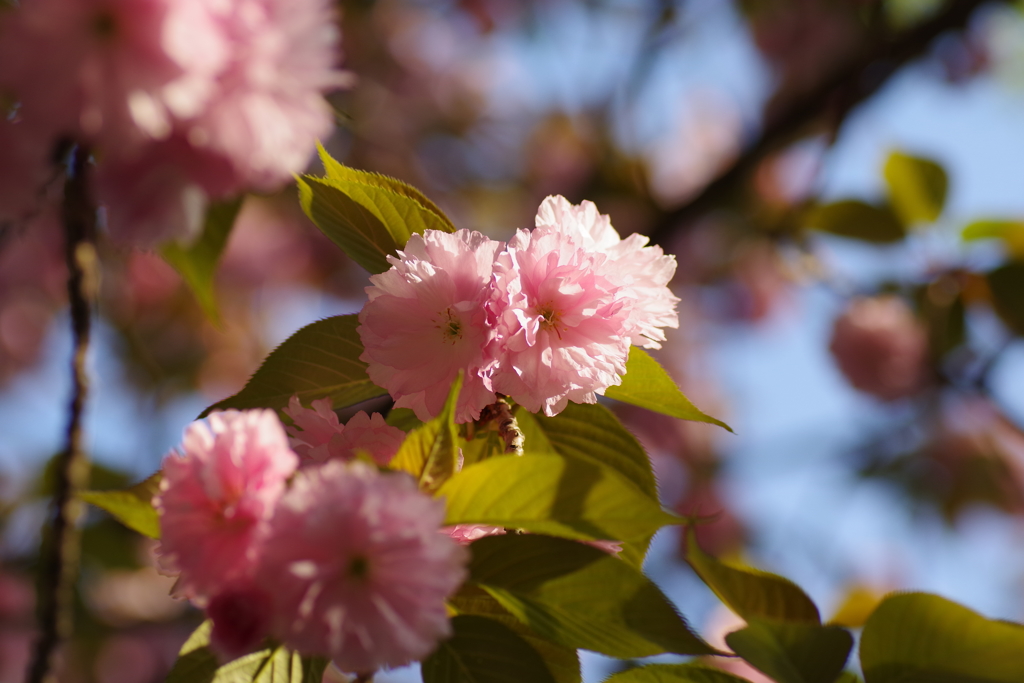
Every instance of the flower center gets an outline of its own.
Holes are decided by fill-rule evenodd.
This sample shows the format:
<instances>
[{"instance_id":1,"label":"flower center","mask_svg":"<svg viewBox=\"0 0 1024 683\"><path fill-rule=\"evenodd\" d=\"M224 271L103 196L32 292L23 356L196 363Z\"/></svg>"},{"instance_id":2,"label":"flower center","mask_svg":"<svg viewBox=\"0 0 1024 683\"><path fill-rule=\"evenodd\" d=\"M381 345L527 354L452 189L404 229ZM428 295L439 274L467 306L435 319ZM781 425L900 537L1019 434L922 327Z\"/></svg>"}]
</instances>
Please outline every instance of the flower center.
<instances>
[{"instance_id":1,"label":"flower center","mask_svg":"<svg viewBox=\"0 0 1024 683\"><path fill-rule=\"evenodd\" d=\"M561 339L561 328L562 328L559 311L549 302L539 305L535 309L537 314L540 318L540 328L544 330L554 330Z\"/></svg>"},{"instance_id":2,"label":"flower center","mask_svg":"<svg viewBox=\"0 0 1024 683\"><path fill-rule=\"evenodd\" d=\"M347 573L350 578L360 581L367 579L369 574L369 562L367 558L362 556L355 556L350 560Z\"/></svg>"},{"instance_id":3,"label":"flower center","mask_svg":"<svg viewBox=\"0 0 1024 683\"><path fill-rule=\"evenodd\" d=\"M461 319L453 312L451 308L446 308L440 315L441 320L437 327L441 330L445 341L449 341L453 344L462 338L463 325Z\"/></svg>"},{"instance_id":4,"label":"flower center","mask_svg":"<svg viewBox=\"0 0 1024 683\"><path fill-rule=\"evenodd\" d=\"M92 17L92 30L94 35L102 41L107 41L111 39L116 35L118 26L114 14L108 10L101 10Z\"/></svg>"}]
</instances>

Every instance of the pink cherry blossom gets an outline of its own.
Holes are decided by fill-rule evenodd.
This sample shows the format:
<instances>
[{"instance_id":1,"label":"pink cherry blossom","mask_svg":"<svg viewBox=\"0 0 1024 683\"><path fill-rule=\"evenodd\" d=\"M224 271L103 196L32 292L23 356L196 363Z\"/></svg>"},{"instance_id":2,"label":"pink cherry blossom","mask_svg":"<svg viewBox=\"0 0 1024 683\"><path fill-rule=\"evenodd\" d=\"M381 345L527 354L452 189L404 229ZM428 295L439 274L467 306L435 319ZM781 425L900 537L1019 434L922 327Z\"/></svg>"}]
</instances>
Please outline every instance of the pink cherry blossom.
<instances>
[{"instance_id":1,"label":"pink cherry blossom","mask_svg":"<svg viewBox=\"0 0 1024 683\"><path fill-rule=\"evenodd\" d=\"M854 387L887 401L908 397L921 390L927 382L927 362L928 348L927 331L904 301L894 296L855 299L835 323L829 348L840 369Z\"/></svg>"},{"instance_id":2,"label":"pink cherry blossom","mask_svg":"<svg viewBox=\"0 0 1024 683\"><path fill-rule=\"evenodd\" d=\"M227 660L234 659L255 649L269 633L271 602L270 596L266 592L247 583L242 583L237 585L230 585L224 590L211 598L206 609L207 616L213 623L211 635L211 646Z\"/></svg>"},{"instance_id":3,"label":"pink cherry blossom","mask_svg":"<svg viewBox=\"0 0 1024 683\"><path fill-rule=\"evenodd\" d=\"M371 416L363 411L357 412L345 426L341 425L329 398L313 401L310 408L303 408L297 396L293 396L284 412L295 424L286 428L292 447L305 464L320 463L332 458L349 461L361 452L368 454L379 465L386 466L398 450L405 438L403 431L386 423L382 415L375 413Z\"/></svg>"},{"instance_id":4,"label":"pink cherry blossom","mask_svg":"<svg viewBox=\"0 0 1024 683\"><path fill-rule=\"evenodd\" d=\"M617 296L630 301L627 322L631 344L648 348L661 348L661 342L666 339L663 327L679 328L676 306L679 300L667 286L675 274L676 262L673 256L664 254L660 246L647 246L648 237L635 233L622 240L612 226L608 215L599 214L595 205L590 200L574 206L561 196L549 196L541 204L536 219L536 227L555 230L572 238L578 246L590 252L603 254L608 256L601 274L622 289Z\"/></svg>"},{"instance_id":5,"label":"pink cherry blossom","mask_svg":"<svg viewBox=\"0 0 1024 683\"><path fill-rule=\"evenodd\" d=\"M388 257L393 268L370 278L372 285L366 289L369 299L360 314L358 331L365 349L360 359L368 363L368 375L376 384L387 389L396 402L395 406L413 409L420 420L427 420L440 413L453 381L461 370L466 375L456 410L456 422L478 419L480 410L496 400L489 376L496 359L494 316L491 300L492 272L495 254L501 244L477 232L462 230L454 234L432 231L412 236L398 257Z\"/></svg>"},{"instance_id":6,"label":"pink cherry blossom","mask_svg":"<svg viewBox=\"0 0 1024 683\"><path fill-rule=\"evenodd\" d=\"M275 413L269 410L215 412L204 422L193 423L186 431L180 452L173 452L165 457L160 492L153 501L160 515L161 533L160 560L164 570L181 572L177 592L202 603L231 582L242 580L251 572L260 552L268 521L289 477L298 466L298 457L289 449L286 435Z\"/></svg>"},{"instance_id":7,"label":"pink cherry blossom","mask_svg":"<svg viewBox=\"0 0 1024 683\"><path fill-rule=\"evenodd\" d=\"M23 123L4 120L0 109L0 181L0 223L11 220L18 220L30 215L39 203L48 177L53 174L48 163L51 152L48 139L33 128Z\"/></svg>"},{"instance_id":8,"label":"pink cherry blossom","mask_svg":"<svg viewBox=\"0 0 1024 683\"><path fill-rule=\"evenodd\" d=\"M256 574L256 583L273 596L271 634L299 652L329 656L344 671L369 672L384 666L398 666L424 657L451 631L444 602L461 584L466 575L467 552L439 530L445 516L444 503L419 491L413 479L402 473L382 474L364 462L332 462L301 470L278 504L266 544L274 550L265 554Z\"/></svg>"},{"instance_id":9,"label":"pink cherry blossom","mask_svg":"<svg viewBox=\"0 0 1024 683\"><path fill-rule=\"evenodd\" d=\"M622 298L623 289L606 275L607 255L583 249L573 235L553 227L543 226L531 232L520 230L495 262L495 289L496 309L502 310L496 326L503 353L492 380L495 391L508 395L531 412L543 411L548 415L556 415L571 400L578 403L594 403L598 392L621 383L630 344L629 331L630 300Z\"/></svg>"},{"instance_id":10,"label":"pink cherry blossom","mask_svg":"<svg viewBox=\"0 0 1024 683\"><path fill-rule=\"evenodd\" d=\"M461 545L467 545L481 538L489 536L506 534L506 528L480 524L460 524L455 526L444 527L441 531L446 534Z\"/></svg>"}]
</instances>

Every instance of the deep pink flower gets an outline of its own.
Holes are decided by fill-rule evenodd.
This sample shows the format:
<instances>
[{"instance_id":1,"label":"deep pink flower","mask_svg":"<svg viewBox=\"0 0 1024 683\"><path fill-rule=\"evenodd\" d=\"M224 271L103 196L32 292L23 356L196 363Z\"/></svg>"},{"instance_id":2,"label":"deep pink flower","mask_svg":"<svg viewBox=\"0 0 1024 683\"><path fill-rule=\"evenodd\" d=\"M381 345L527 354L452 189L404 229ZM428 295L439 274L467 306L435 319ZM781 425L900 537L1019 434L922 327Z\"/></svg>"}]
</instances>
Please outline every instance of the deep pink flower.
<instances>
[{"instance_id":1,"label":"deep pink flower","mask_svg":"<svg viewBox=\"0 0 1024 683\"><path fill-rule=\"evenodd\" d=\"M630 344L629 320L631 301L623 295L623 288L607 276L607 255L582 248L572 233L543 225L532 232L520 230L495 262L495 308L501 311L497 327L503 354L492 379L495 391L508 395L531 412L543 411L548 415L556 415L571 400L578 403L594 403L597 393L621 383Z\"/></svg>"},{"instance_id":2,"label":"deep pink flower","mask_svg":"<svg viewBox=\"0 0 1024 683\"><path fill-rule=\"evenodd\" d=\"M49 160L52 151L49 146L49 140L35 129L20 122L12 122L4 119L2 107L0 110L0 175L0 222L22 219L33 212L39 202L48 177L53 174Z\"/></svg>"},{"instance_id":3,"label":"deep pink flower","mask_svg":"<svg viewBox=\"0 0 1024 683\"><path fill-rule=\"evenodd\" d=\"M830 350L840 369L853 387L884 400L894 400L910 396L920 391L927 383L927 366L928 342L926 329L903 300L894 296L855 299L836 321L830 344Z\"/></svg>"},{"instance_id":4,"label":"deep pink flower","mask_svg":"<svg viewBox=\"0 0 1024 683\"><path fill-rule=\"evenodd\" d=\"M285 480L296 470L298 459L288 446L287 438L275 413L270 410L228 411L211 414L206 423L196 421L186 430L180 453L174 451L165 457L160 493L152 501L160 514L161 531L160 560L164 570L181 572L177 592L202 603L231 582L241 580L250 574L259 555L268 520L285 487Z\"/></svg>"},{"instance_id":5,"label":"deep pink flower","mask_svg":"<svg viewBox=\"0 0 1024 683\"><path fill-rule=\"evenodd\" d=\"M461 584L466 575L467 552L439 530L445 516L444 503L419 491L413 479L402 473L382 474L364 462L332 462L301 470L277 506L266 545L274 550L265 554L256 574L256 581L274 600L272 634L299 652L329 656L344 671L369 672L384 666L398 666L424 657L451 631L444 602Z\"/></svg>"},{"instance_id":6,"label":"deep pink flower","mask_svg":"<svg viewBox=\"0 0 1024 683\"><path fill-rule=\"evenodd\" d=\"M494 256L501 244L477 232L461 230L453 234L430 230L424 236L413 235L398 258L389 257L392 269L370 278L372 286L366 289L369 299L359 316L359 333L365 350L360 359L369 364L368 375L375 383L389 391L397 406L411 408L421 420L428 420L440 412L453 382L460 370L466 373L456 412L456 422L466 422L478 418L481 409L496 401L489 377L495 359L493 315L490 302Z\"/></svg>"},{"instance_id":7,"label":"deep pink flower","mask_svg":"<svg viewBox=\"0 0 1024 683\"><path fill-rule=\"evenodd\" d=\"M352 459L360 452L368 454L379 465L386 466L398 450L405 438L403 431L386 423L382 415L375 413L371 416L363 411L357 412L345 426L341 425L329 398L313 401L310 408L303 408L297 396L293 396L284 412L295 424L286 428L293 448L305 464L320 463L332 458L348 461Z\"/></svg>"},{"instance_id":8,"label":"deep pink flower","mask_svg":"<svg viewBox=\"0 0 1024 683\"><path fill-rule=\"evenodd\" d=\"M667 286L675 274L676 262L673 256L664 254L660 246L647 246L648 237L635 233L622 240L606 215L600 214L592 202L586 201L574 206L562 196L549 196L541 204L536 219L536 226L557 231L569 237L580 247L589 252L604 254L607 258L600 273L621 288L618 297L629 302L628 331L632 344L649 348L660 348L665 338L664 327L679 328L676 306L679 300Z\"/></svg>"},{"instance_id":9,"label":"deep pink flower","mask_svg":"<svg viewBox=\"0 0 1024 683\"><path fill-rule=\"evenodd\" d=\"M268 636L271 614L271 598L266 592L248 583L244 582L237 585L230 585L210 599L206 609L207 616L213 623L211 635L211 646L223 657L227 660L235 659L255 649Z\"/></svg>"}]
</instances>

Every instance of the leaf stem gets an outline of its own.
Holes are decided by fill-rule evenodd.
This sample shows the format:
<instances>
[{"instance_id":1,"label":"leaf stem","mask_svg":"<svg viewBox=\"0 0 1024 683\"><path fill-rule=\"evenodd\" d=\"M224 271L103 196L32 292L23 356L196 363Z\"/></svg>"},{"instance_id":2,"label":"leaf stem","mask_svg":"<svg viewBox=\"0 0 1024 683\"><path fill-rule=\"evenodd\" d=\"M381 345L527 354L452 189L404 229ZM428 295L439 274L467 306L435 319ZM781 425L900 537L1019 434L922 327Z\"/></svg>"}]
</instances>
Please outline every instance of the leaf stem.
<instances>
[{"instance_id":1,"label":"leaf stem","mask_svg":"<svg viewBox=\"0 0 1024 683\"><path fill-rule=\"evenodd\" d=\"M72 150L64 184L62 218L65 235L69 298L73 343L71 370L73 389L69 406L65 448L56 458L52 528L47 539L45 531L41 562L42 574L39 584L39 634L28 673L27 683L39 683L56 680L55 666L58 647L71 635L73 628L73 592L78 570L80 535L77 525L82 513L82 505L76 495L88 485L89 462L82 446L82 423L88 388L86 364L91 328L91 302L95 295L97 276L97 262L94 244L96 225L96 209L89 188L89 150L81 145Z\"/></svg>"}]
</instances>

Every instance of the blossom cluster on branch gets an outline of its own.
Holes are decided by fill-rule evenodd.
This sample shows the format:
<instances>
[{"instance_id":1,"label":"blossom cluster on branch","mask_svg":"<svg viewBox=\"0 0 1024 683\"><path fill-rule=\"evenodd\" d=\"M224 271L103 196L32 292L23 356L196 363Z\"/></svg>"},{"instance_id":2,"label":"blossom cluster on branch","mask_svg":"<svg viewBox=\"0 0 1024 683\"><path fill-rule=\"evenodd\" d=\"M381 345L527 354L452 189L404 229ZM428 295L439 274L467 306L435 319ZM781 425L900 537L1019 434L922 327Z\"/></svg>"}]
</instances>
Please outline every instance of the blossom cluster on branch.
<instances>
[{"instance_id":1,"label":"blossom cluster on branch","mask_svg":"<svg viewBox=\"0 0 1024 683\"><path fill-rule=\"evenodd\" d=\"M347 77L335 68L339 38L331 3L326 0L25 0L16 8L0 14L0 102L12 105L0 117L0 220L19 219L32 210L62 144L82 144L94 151L97 162L96 189L111 235L123 242L147 246L197 232L208 201L232 196L245 189L274 190L304 168L317 140L331 132L332 114L321 93L345 83Z\"/></svg>"},{"instance_id":2,"label":"blossom cluster on branch","mask_svg":"<svg viewBox=\"0 0 1024 683\"><path fill-rule=\"evenodd\" d=\"M176 593L205 608L213 622L212 645L230 659L250 651L269 636L302 653L328 656L344 671L371 672L382 666L398 666L424 657L451 631L444 602L465 580L467 553L443 527L445 503L421 492L413 479L403 472L382 472L366 462L338 456L319 463L308 457L302 467L275 413L270 410L222 411L188 427L180 452L165 457L160 494L153 500L161 519L160 561L165 570L178 576ZM326 430L296 430L291 444L316 448L345 433L345 427L321 424ZM291 406L297 422L310 426L328 408L304 409Z\"/></svg>"},{"instance_id":3,"label":"blossom cluster on branch","mask_svg":"<svg viewBox=\"0 0 1024 683\"><path fill-rule=\"evenodd\" d=\"M675 272L675 259L637 233L621 240L607 215L599 214L592 201L573 206L564 197L549 197L541 204L533 231L520 230L506 245L469 229L451 233L432 231L412 236L397 256L388 256L392 269L371 277L367 303L359 316L359 330L370 379L390 392L398 407L411 408L422 421L438 414L459 371L465 372L465 384L456 409L456 422L472 421L502 393L528 410L554 416L570 402L591 403L610 386L621 384L631 344L659 349L666 327L678 327L677 300L667 286Z\"/></svg>"}]
</instances>

